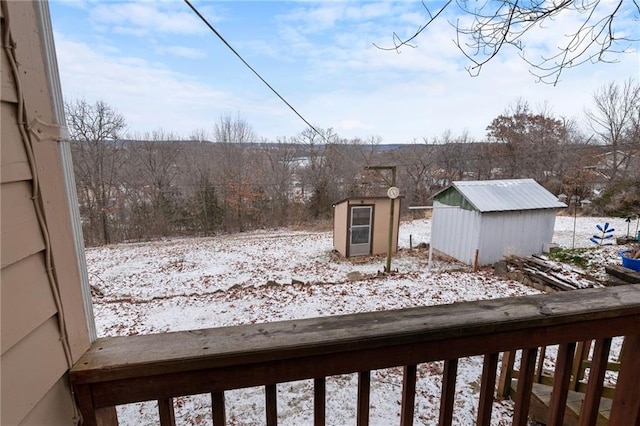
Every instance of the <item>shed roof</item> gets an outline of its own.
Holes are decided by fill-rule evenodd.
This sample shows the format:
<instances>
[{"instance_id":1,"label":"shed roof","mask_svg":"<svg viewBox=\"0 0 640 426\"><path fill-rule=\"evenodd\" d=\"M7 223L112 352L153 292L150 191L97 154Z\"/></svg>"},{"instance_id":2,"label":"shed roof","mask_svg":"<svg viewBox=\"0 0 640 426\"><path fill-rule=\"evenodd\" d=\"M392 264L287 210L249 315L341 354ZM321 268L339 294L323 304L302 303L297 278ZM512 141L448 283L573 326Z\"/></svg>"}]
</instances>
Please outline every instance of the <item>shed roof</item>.
<instances>
[{"instance_id":1,"label":"shed roof","mask_svg":"<svg viewBox=\"0 0 640 426\"><path fill-rule=\"evenodd\" d=\"M342 203L348 202L354 200L392 200L387 196L364 196L358 197L352 196L335 202L331 205L336 206ZM401 199L405 198L404 196L400 195L397 199Z\"/></svg>"},{"instance_id":2,"label":"shed roof","mask_svg":"<svg viewBox=\"0 0 640 426\"><path fill-rule=\"evenodd\" d=\"M509 179L505 180L473 181L455 181L448 187L434 195L433 199L449 205L459 205L464 208L485 212L545 209L555 209L567 207L564 203L558 201L557 197L548 191L533 179ZM456 200L456 193L462 196L462 200Z\"/></svg>"}]
</instances>

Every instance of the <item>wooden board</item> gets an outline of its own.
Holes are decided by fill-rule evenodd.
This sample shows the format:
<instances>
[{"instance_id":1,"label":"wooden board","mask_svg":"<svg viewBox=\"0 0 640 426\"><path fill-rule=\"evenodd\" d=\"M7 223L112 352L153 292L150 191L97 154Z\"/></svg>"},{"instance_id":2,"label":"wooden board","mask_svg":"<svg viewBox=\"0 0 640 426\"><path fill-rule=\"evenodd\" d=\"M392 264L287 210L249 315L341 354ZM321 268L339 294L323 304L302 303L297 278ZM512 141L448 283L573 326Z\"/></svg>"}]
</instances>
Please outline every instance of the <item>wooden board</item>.
<instances>
[{"instance_id":1,"label":"wooden board","mask_svg":"<svg viewBox=\"0 0 640 426\"><path fill-rule=\"evenodd\" d=\"M635 271L629 268L617 265L606 265L605 268L606 272L610 275L624 281L628 283L640 283L640 272Z\"/></svg>"},{"instance_id":2,"label":"wooden board","mask_svg":"<svg viewBox=\"0 0 640 426\"><path fill-rule=\"evenodd\" d=\"M478 343L484 341L495 346L490 350L501 351L521 347L567 342L571 339L580 340L609 334L612 329L621 334L629 333L637 324L640 313L640 284L613 288L580 290L549 295L540 295L377 312L210 329L147 335L99 339L71 371L76 383L110 380L244 364L301 358L307 356L325 356L393 346L410 352L389 353L387 360L381 355L378 359L366 360L374 365L370 368L378 368L386 362L400 362L392 365L408 365L410 360L445 359L482 353L488 347ZM426 344L454 338L454 344L429 346L429 350L416 351L407 349L415 344L427 348Z\"/></svg>"},{"instance_id":3,"label":"wooden board","mask_svg":"<svg viewBox=\"0 0 640 426\"><path fill-rule=\"evenodd\" d=\"M547 420L547 413L551 395L552 387L542 384L534 383L531 398L531 404L529 414L531 419L537 422L545 424ZM578 426L580 412L585 394L569 390L567 397L567 407L563 421L563 426ZM609 398L601 398L600 407L597 425L602 426L607 425L612 402ZM517 379L512 382L514 395L517 388Z\"/></svg>"}]
</instances>

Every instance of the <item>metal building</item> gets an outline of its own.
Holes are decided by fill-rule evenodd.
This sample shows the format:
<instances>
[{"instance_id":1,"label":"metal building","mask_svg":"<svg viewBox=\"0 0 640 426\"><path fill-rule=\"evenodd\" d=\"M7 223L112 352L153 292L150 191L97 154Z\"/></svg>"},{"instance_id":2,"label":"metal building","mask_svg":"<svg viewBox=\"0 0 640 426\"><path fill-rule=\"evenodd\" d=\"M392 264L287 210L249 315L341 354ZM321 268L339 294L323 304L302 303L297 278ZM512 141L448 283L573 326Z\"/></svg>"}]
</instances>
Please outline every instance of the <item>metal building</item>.
<instances>
[{"instance_id":1,"label":"metal building","mask_svg":"<svg viewBox=\"0 0 640 426\"><path fill-rule=\"evenodd\" d=\"M455 181L448 187L434 195L431 241L432 248L469 265L484 265L493 263L508 255L517 255L524 256L543 252L543 244L552 242L557 210L567 206L533 179L511 179L509 180L475 181Z\"/></svg>"}]
</instances>

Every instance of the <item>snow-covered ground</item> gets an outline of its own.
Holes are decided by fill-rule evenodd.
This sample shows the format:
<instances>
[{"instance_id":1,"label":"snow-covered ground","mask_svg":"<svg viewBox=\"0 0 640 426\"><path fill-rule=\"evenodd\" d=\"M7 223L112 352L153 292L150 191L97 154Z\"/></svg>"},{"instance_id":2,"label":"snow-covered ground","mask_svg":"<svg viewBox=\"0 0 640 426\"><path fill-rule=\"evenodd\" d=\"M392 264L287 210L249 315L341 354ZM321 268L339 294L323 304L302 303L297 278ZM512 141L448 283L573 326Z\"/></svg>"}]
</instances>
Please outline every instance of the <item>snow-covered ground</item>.
<instances>
[{"instance_id":1,"label":"snow-covered ground","mask_svg":"<svg viewBox=\"0 0 640 426\"><path fill-rule=\"evenodd\" d=\"M533 294L538 292L517 282L495 277L488 268L473 274L466 265L435 260L429 269L427 250L408 250L411 238L414 247L430 240L430 221L425 219L402 223L399 236L400 251L393 259L392 269L399 271L391 276L378 276L385 263L384 256L348 261L332 253L332 232L310 232L281 229L205 238L175 239L146 243L124 244L88 249L86 253L91 284L95 290L94 313L99 336L142 334L351 313ZM402 377L400 368L378 371L372 374L371 425L398 424ZM278 411L281 424L302 425L312 423L312 394L311 382L305 381L278 385ZM473 424L477 405L482 358L460 359L454 424ZM356 381L352 374L330 378L327 385L327 423L335 425L353 424L355 416ZM442 363L430 363L419 366L416 405L416 422L423 425L437 423ZM263 389L230 391L227 398L228 424L260 424L264 422ZM211 424L209 396L177 398L176 416L179 424ZM596 230L596 224L612 223L618 236L626 235L627 225L623 219L577 217L575 224L575 247L594 247L589 238ZM155 402L119 407L120 424L157 424ZM574 217L558 217L553 241L566 248L574 246ZM494 402L493 424L510 424L511 402ZM593 250L595 262L616 262L617 247Z\"/></svg>"}]
</instances>

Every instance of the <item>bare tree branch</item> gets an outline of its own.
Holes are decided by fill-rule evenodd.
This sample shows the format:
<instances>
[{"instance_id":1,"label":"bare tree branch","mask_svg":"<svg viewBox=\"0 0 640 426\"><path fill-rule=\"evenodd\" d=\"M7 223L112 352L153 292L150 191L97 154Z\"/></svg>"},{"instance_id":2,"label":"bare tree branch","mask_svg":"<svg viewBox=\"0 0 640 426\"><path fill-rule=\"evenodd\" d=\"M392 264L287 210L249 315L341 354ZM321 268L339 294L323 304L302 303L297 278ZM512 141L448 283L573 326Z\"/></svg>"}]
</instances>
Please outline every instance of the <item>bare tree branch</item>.
<instances>
[{"instance_id":1,"label":"bare tree branch","mask_svg":"<svg viewBox=\"0 0 640 426\"><path fill-rule=\"evenodd\" d=\"M476 2L465 0L449 0L433 14L423 2L429 20L405 40L393 33L393 47L377 47L383 50L395 50L399 52L403 46L416 47L412 42L440 17L447 8L452 9L456 5L458 18L453 26L456 32L454 43L471 64L466 68L472 76L478 75L484 65L491 61L507 46L515 47L519 52L519 56L532 68L531 73L544 83L557 84L564 70L576 67L589 62L616 62L617 55L632 51L633 45L639 41L637 30L625 30L621 20L626 17L633 17L636 21L640 16L640 5L637 0L619 0L612 2L600 0L503 0ZM557 52L534 59L525 54L525 35L540 29L546 29L546 25L561 16L574 14L580 18L576 28L570 28L557 42Z\"/></svg>"},{"instance_id":2,"label":"bare tree branch","mask_svg":"<svg viewBox=\"0 0 640 426\"><path fill-rule=\"evenodd\" d=\"M423 6L427 12L429 16L428 21L424 25L420 26L416 32L410 37L406 39L403 39L394 32L393 37L394 47L383 47L373 43L376 47L382 50L396 50L399 54L399 49L406 46L415 48L415 46L410 43L416 38L433 22L439 17L441 13L445 11L454 0L449 0L434 14L432 14L429 9L423 1Z\"/></svg>"}]
</instances>

